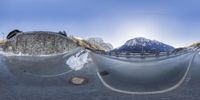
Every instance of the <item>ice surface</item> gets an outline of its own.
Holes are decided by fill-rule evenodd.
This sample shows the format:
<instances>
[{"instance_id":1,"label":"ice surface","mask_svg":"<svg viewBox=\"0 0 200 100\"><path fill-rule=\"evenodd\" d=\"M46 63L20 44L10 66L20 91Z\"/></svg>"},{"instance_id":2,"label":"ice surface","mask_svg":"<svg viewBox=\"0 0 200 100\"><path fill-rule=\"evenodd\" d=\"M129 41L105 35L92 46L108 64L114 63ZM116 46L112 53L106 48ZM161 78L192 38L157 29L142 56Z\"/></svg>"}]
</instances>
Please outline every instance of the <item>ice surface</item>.
<instances>
[{"instance_id":1,"label":"ice surface","mask_svg":"<svg viewBox=\"0 0 200 100\"><path fill-rule=\"evenodd\" d=\"M56 56L56 55L69 53L70 52L59 53L55 54L41 55L36 55L24 54L20 52L16 54L17 53L8 52L0 51L0 55L9 56L34 56L41 57L52 56Z\"/></svg>"}]
</instances>

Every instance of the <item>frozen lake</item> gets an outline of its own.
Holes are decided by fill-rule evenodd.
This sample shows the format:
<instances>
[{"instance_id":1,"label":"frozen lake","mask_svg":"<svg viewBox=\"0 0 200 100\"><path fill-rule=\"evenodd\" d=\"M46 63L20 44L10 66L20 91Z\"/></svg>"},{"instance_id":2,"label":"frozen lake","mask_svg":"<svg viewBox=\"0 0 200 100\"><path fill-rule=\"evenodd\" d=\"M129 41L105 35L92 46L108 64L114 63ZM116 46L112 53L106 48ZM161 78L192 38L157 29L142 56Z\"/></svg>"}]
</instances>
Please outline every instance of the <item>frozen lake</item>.
<instances>
[{"instance_id":1,"label":"frozen lake","mask_svg":"<svg viewBox=\"0 0 200 100\"><path fill-rule=\"evenodd\" d=\"M112 58L94 54L93 57L94 60L98 66L99 74L99 76L103 83L109 88L115 91L131 94L151 94L162 93L174 89L180 85L185 78L186 75L190 68L191 63L194 57L194 54L192 54L188 53L188 54L179 55L179 56L157 58L145 58L144 60L140 58L138 58L134 60L124 60L122 61L118 59L112 59ZM101 72L106 72L109 74L107 75L101 75Z\"/></svg>"},{"instance_id":2,"label":"frozen lake","mask_svg":"<svg viewBox=\"0 0 200 100\"><path fill-rule=\"evenodd\" d=\"M138 58L132 59L126 59L120 60L120 58L114 58L96 54L90 53L93 61L87 64L80 70L73 70L66 64L66 60L75 53L69 54L64 54L53 56L41 57L19 56L8 56L0 55L0 92L1 94L0 99L5 100L36 100L43 99L53 100L57 99L60 100L67 99L86 100L90 99L95 100L100 100L104 99L109 100L120 100L124 99L129 100L174 100L196 100L200 99L199 94L200 96L200 73L200 57L199 53L192 52L194 53L188 53L176 56L172 56L160 58L148 58L142 59ZM69 79L75 76L81 76L85 77L89 80L87 84L79 86L75 86L69 83Z\"/></svg>"}]
</instances>

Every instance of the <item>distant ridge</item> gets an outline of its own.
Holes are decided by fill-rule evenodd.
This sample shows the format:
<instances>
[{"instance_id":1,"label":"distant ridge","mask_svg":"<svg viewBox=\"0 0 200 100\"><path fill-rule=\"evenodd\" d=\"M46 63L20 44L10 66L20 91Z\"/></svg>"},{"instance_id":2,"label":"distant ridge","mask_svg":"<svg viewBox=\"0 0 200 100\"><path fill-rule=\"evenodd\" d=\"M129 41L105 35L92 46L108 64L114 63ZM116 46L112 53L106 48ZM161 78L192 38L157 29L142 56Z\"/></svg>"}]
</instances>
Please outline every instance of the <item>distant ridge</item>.
<instances>
[{"instance_id":1,"label":"distant ridge","mask_svg":"<svg viewBox=\"0 0 200 100\"><path fill-rule=\"evenodd\" d=\"M127 41L126 42L125 44L118 48L111 51L120 52L126 52L139 53L144 52L148 53L163 52L172 52L175 48L171 46L155 40L152 40L141 37L136 37L138 38L134 38Z\"/></svg>"}]
</instances>

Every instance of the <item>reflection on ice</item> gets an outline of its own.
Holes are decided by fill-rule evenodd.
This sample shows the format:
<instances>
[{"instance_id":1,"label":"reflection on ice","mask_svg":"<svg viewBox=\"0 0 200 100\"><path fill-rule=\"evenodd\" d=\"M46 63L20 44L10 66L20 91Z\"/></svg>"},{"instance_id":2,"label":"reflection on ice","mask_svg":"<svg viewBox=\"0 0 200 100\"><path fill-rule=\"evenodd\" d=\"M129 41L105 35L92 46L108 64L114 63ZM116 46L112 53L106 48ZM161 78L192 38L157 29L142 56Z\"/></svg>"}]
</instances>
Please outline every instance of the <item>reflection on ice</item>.
<instances>
[{"instance_id":1,"label":"reflection on ice","mask_svg":"<svg viewBox=\"0 0 200 100\"><path fill-rule=\"evenodd\" d=\"M194 53L187 53L189 54L185 54L178 56L176 56L160 60L161 59L154 60L149 62L142 59L139 59L142 61L125 61L104 56L96 54L92 54L92 57L94 61L98 66L98 68L99 72L97 73L101 81L104 85L110 89L118 92L122 92L130 94L150 94L166 92L174 89L178 87L184 80L188 72L193 59L194 59ZM103 74L102 76L102 73L106 73L104 72L109 73L105 75Z\"/></svg>"},{"instance_id":2,"label":"reflection on ice","mask_svg":"<svg viewBox=\"0 0 200 100\"><path fill-rule=\"evenodd\" d=\"M16 76L21 76L25 75L43 77L52 77L61 75L66 74L72 71L68 65L66 64L66 60L73 55L77 53L80 49L80 48L77 49L72 52L69 52L64 54L50 55L39 55L35 56L20 54L14 54L6 53L2 53L3 57L5 60L4 62L6 66L7 66L11 73L12 73Z\"/></svg>"}]
</instances>

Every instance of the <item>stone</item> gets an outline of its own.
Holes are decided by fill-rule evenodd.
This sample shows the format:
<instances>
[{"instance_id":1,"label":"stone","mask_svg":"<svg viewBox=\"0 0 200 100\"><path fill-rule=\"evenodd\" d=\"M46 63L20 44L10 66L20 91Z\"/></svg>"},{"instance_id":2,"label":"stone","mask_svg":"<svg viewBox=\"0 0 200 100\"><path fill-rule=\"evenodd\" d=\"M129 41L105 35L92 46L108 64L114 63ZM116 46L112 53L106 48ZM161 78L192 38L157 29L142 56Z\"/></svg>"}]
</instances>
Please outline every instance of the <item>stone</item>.
<instances>
[{"instance_id":1,"label":"stone","mask_svg":"<svg viewBox=\"0 0 200 100\"><path fill-rule=\"evenodd\" d=\"M78 76L74 77L73 76L70 80L70 83L74 85L82 85L87 83L88 81L88 79L84 77Z\"/></svg>"}]
</instances>

